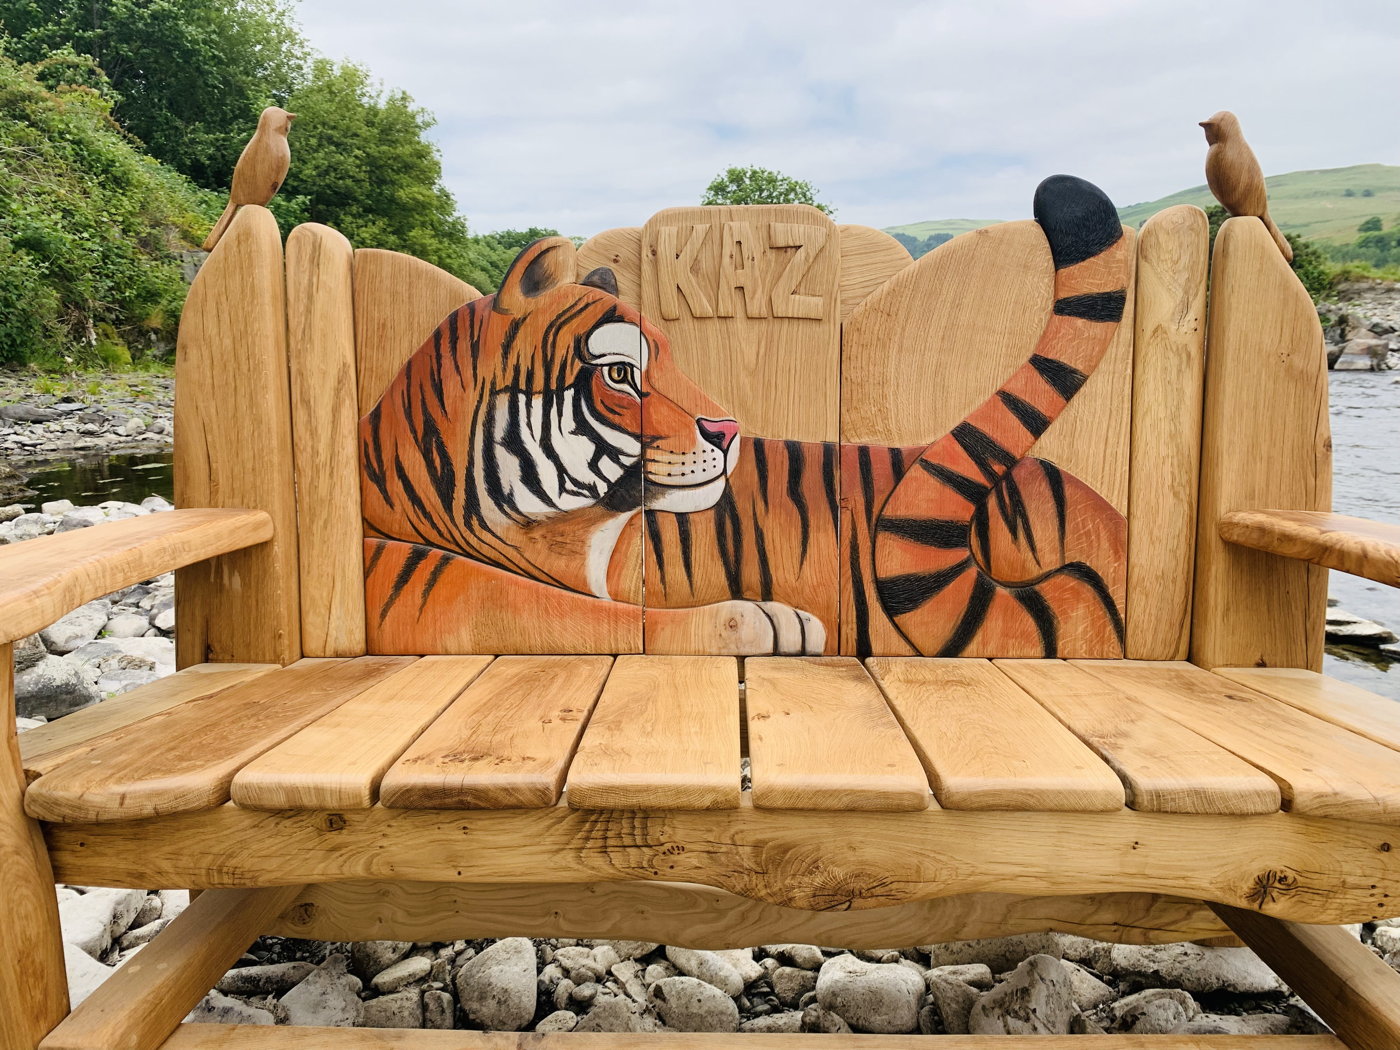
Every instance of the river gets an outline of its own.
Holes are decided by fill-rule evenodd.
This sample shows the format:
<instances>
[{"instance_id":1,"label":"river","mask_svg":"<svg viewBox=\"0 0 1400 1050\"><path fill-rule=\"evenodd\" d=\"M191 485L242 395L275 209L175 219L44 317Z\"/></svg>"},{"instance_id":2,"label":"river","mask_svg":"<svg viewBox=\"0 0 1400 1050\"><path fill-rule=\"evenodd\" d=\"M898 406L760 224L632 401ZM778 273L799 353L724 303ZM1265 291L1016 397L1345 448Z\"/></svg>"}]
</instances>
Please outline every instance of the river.
<instances>
[{"instance_id":1,"label":"river","mask_svg":"<svg viewBox=\"0 0 1400 1050\"><path fill-rule=\"evenodd\" d=\"M1331 374L1331 410L1334 450L1334 508L1340 513L1400 523L1400 377L1366 372L1335 372ZM32 502L65 498L80 506L115 499L137 502L151 494L172 498L173 473L169 451L53 463L37 469L27 483L39 493ZM1400 591L1333 571L1329 589L1342 608L1389 626L1400 634ZM1350 650L1330 645L1324 662L1329 673L1400 701L1400 668L1377 656L1374 650Z\"/></svg>"}]
</instances>

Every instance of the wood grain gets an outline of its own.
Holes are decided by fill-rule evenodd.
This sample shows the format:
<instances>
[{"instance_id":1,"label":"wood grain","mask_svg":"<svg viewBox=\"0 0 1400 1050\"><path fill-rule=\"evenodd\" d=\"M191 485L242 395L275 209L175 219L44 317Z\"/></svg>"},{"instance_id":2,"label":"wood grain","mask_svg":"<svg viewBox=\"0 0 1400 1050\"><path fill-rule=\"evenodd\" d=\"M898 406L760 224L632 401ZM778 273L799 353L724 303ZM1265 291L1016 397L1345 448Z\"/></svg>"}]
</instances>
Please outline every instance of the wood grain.
<instances>
[{"instance_id":1,"label":"wood grain","mask_svg":"<svg viewBox=\"0 0 1400 1050\"><path fill-rule=\"evenodd\" d=\"M278 191L288 172L290 163L290 150L287 136L296 115L275 106L269 106L261 112L255 133L243 149L233 171L228 204L201 246L205 252L213 252L239 207L248 204L265 206Z\"/></svg>"},{"instance_id":2,"label":"wood grain","mask_svg":"<svg viewBox=\"0 0 1400 1050\"><path fill-rule=\"evenodd\" d=\"M0 641L14 641L40 630L86 602L169 571L226 553L266 543L273 535L272 519L263 511L185 509L109 522L88 528L44 536L0 549Z\"/></svg>"},{"instance_id":3,"label":"wood grain","mask_svg":"<svg viewBox=\"0 0 1400 1050\"><path fill-rule=\"evenodd\" d=\"M301 626L303 653L313 657L351 657L366 652L364 586L357 430L355 342L351 244L339 233L320 224L304 224L294 229L287 239L288 348L290 365L300 563Z\"/></svg>"},{"instance_id":4,"label":"wood grain","mask_svg":"<svg viewBox=\"0 0 1400 1050\"><path fill-rule=\"evenodd\" d=\"M1323 1020L1353 1050L1383 1050L1400 1045L1400 976L1348 930L1334 927L1314 927L1275 919L1242 909L1219 906L1216 912Z\"/></svg>"},{"instance_id":5,"label":"wood grain","mask_svg":"<svg viewBox=\"0 0 1400 1050\"><path fill-rule=\"evenodd\" d=\"M1246 817L1152 813L1031 813L929 809L916 812L807 811L762 809L665 811L545 809L452 811L372 809L339 813L270 813L225 806L217 809L125 823L55 824L44 828L56 877L71 884L208 887L357 880L565 883L638 880L704 884L770 903L813 910L858 910L979 891L1037 896L1143 892L1229 903L1300 921L1336 924L1400 915L1400 858L1394 827L1280 813Z\"/></svg>"},{"instance_id":6,"label":"wood grain","mask_svg":"<svg viewBox=\"0 0 1400 1050\"><path fill-rule=\"evenodd\" d=\"M134 732L96 746L86 754L33 782L26 796L26 809L35 818L51 821L125 821L222 805L229 800L230 781L242 766L362 690L407 665L407 658L366 657L353 660L304 660L269 675L233 687L210 700L193 701L150 717Z\"/></svg>"},{"instance_id":7,"label":"wood grain","mask_svg":"<svg viewBox=\"0 0 1400 1050\"><path fill-rule=\"evenodd\" d=\"M375 683L243 767L233 778L230 795L237 805L261 809L326 809L367 808L376 802L381 778L393 763L473 679L491 662L489 657L426 657Z\"/></svg>"},{"instance_id":8,"label":"wood grain","mask_svg":"<svg viewBox=\"0 0 1400 1050\"><path fill-rule=\"evenodd\" d=\"M292 885L267 888L216 890L201 894L135 957L127 961L107 979L40 1044L41 1050L151 1050L158 1047L276 916L295 899L303 887Z\"/></svg>"},{"instance_id":9,"label":"wood grain","mask_svg":"<svg viewBox=\"0 0 1400 1050\"><path fill-rule=\"evenodd\" d=\"M736 808L740 801L740 722L737 660L722 656L619 656L604 688L568 772L567 804L577 809L698 810Z\"/></svg>"},{"instance_id":10,"label":"wood grain","mask_svg":"<svg viewBox=\"0 0 1400 1050\"><path fill-rule=\"evenodd\" d=\"M1258 217L1263 223L1285 261L1291 263L1293 258L1292 247L1269 215L1266 181L1259 163L1243 135L1237 117L1231 111L1220 111L1201 123L1209 146L1205 164L1206 179L1211 192L1232 215Z\"/></svg>"},{"instance_id":11,"label":"wood grain","mask_svg":"<svg viewBox=\"0 0 1400 1050\"><path fill-rule=\"evenodd\" d=\"M1344 728L1396 750L1400 750L1400 705L1390 698L1378 695L1360 687L1308 670L1292 668L1216 668L1215 673L1234 682L1270 696L1318 718Z\"/></svg>"},{"instance_id":12,"label":"wood grain","mask_svg":"<svg viewBox=\"0 0 1400 1050\"><path fill-rule=\"evenodd\" d=\"M389 769L380 788L381 804L398 808L523 808L555 805L559 798L570 757L613 661L606 657L540 656L503 656L470 685L462 678L465 690Z\"/></svg>"},{"instance_id":13,"label":"wood grain","mask_svg":"<svg viewBox=\"0 0 1400 1050\"><path fill-rule=\"evenodd\" d=\"M804 204L666 209L649 219L642 232L642 312L667 335L677 367L740 422L744 435L826 442L837 438L840 367L840 246L836 226L820 211Z\"/></svg>"},{"instance_id":14,"label":"wood grain","mask_svg":"<svg viewBox=\"0 0 1400 1050\"><path fill-rule=\"evenodd\" d=\"M1400 765L1393 751L1248 688L1234 684L1186 662L1075 661L1077 665L1146 706L1150 706L1270 774L1278 784L1287 807L1295 813L1389 824L1400 823Z\"/></svg>"},{"instance_id":15,"label":"wood grain","mask_svg":"<svg viewBox=\"0 0 1400 1050\"><path fill-rule=\"evenodd\" d=\"M176 384L181 392L175 406L174 500L182 508L244 508L265 511L272 520L272 541L177 571L176 591L179 619L176 660L181 667L204 662L270 662L285 665L301 656L297 534L286 342L286 317L282 246L277 224L267 209L249 204L240 209L224 238L197 275L182 312L176 359Z\"/></svg>"},{"instance_id":16,"label":"wood grain","mask_svg":"<svg viewBox=\"0 0 1400 1050\"><path fill-rule=\"evenodd\" d=\"M995 666L1021 686L1110 765L1127 786L1127 805L1139 811L1187 813L1258 814L1277 812L1281 804L1280 788L1265 773L1175 721L1151 705L1138 702L1124 691L1105 684L1083 669L1058 660L998 660Z\"/></svg>"},{"instance_id":17,"label":"wood grain","mask_svg":"<svg viewBox=\"0 0 1400 1050\"><path fill-rule=\"evenodd\" d=\"M1327 373L1319 322L1312 302L1256 218L1234 218L1223 224L1215 242L1212 274L1191 652L1192 661L1203 666L1295 666L1321 670L1327 572L1309 564L1283 561L1262 552L1227 544L1218 533L1219 519L1230 512L1268 508L1308 511L1328 511L1331 497L1331 445L1327 406Z\"/></svg>"},{"instance_id":18,"label":"wood grain","mask_svg":"<svg viewBox=\"0 0 1400 1050\"><path fill-rule=\"evenodd\" d=\"M277 669L274 664L200 664L141 686L28 731L20 737L20 747L26 779L30 782L120 734L135 732L137 724L149 717L189 701L204 699L233 686Z\"/></svg>"},{"instance_id":19,"label":"wood grain","mask_svg":"<svg viewBox=\"0 0 1400 1050\"><path fill-rule=\"evenodd\" d=\"M443 319L464 304L482 296L474 287L438 268L409 255L380 249L360 248L354 252L353 273L355 331L359 414L369 412L412 353L418 349Z\"/></svg>"},{"instance_id":20,"label":"wood grain","mask_svg":"<svg viewBox=\"0 0 1400 1050\"><path fill-rule=\"evenodd\" d=\"M928 781L923 766L881 693L857 660L844 657L820 658L758 658L746 660L746 711L754 806L775 809L811 809L869 811L921 810L929 805Z\"/></svg>"},{"instance_id":21,"label":"wood grain","mask_svg":"<svg viewBox=\"0 0 1400 1050\"><path fill-rule=\"evenodd\" d=\"M841 321L845 321L860 303L888 280L913 262L910 252L897 240L881 230L859 225L837 225L840 247L840 264L839 281Z\"/></svg>"},{"instance_id":22,"label":"wood grain","mask_svg":"<svg viewBox=\"0 0 1400 1050\"><path fill-rule=\"evenodd\" d=\"M1208 225L1204 212L1194 206L1180 205L1155 214L1143 226L1138 241L1132 401L1126 656L1144 659L1185 659L1189 649L1197 492L1200 462L1200 424L1203 393Z\"/></svg>"},{"instance_id":23,"label":"wood grain","mask_svg":"<svg viewBox=\"0 0 1400 1050\"><path fill-rule=\"evenodd\" d=\"M68 1013L69 1003L62 939L54 887L55 880L40 826L26 815L23 808L25 783L16 736L12 645L0 644L0 753L0 879L8 907L13 909L8 920L0 925L0 1050L31 1050Z\"/></svg>"},{"instance_id":24,"label":"wood grain","mask_svg":"<svg viewBox=\"0 0 1400 1050\"><path fill-rule=\"evenodd\" d=\"M642 295L641 261L642 227L626 227L607 230L591 237L577 249L577 278L581 280L597 267L603 266L612 270L618 286L618 298L632 306L640 308Z\"/></svg>"},{"instance_id":25,"label":"wood grain","mask_svg":"<svg viewBox=\"0 0 1400 1050\"><path fill-rule=\"evenodd\" d=\"M1261 510L1230 512L1221 517L1218 527L1219 535L1229 543L1346 572L1395 587L1400 587L1400 526L1336 514L1318 512Z\"/></svg>"},{"instance_id":26,"label":"wood grain","mask_svg":"<svg viewBox=\"0 0 1400 1050\"><path fill-rule=\"evenodd\" d=\"M1004 894L972 894L857 911L807 911L762 903L703 886L665 883L501 884L347 882L309 886L268 932L287 937L337 941L369 937L415 941L506 936L659 939L662 943L710 951L774 943L839 944L855 950L899 943L923 944L1051 930L1124 943L1160 943L1216 937L1229 931L1207 906L1195 901L1142 893L1068 897L1026 897Z\"/></svg>"},{"instance_id":27,"label":"wood grain","mask_svg":"<svg viewBox=\"0 0 1400 1050\"><path fill-rule=\"evenodd\" d=\"M1124 787L1113 771L1050 713L988 661L915 658L873 658L865 662L868 671L883 692L922 760L940 806L955 809L1114 811L1124 806Z\"/></svg>"}]
</instances>

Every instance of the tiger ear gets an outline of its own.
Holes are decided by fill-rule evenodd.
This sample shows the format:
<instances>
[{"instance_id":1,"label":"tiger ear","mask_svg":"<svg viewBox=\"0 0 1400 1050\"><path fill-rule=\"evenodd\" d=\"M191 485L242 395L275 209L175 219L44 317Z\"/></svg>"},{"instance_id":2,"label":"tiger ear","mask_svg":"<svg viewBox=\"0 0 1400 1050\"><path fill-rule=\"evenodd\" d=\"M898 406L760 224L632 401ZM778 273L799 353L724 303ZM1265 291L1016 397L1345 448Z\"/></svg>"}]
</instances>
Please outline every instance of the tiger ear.
<instances>
[{"instance_id":1,"label":"tiger ear","mask_svg":"<svg viewBox=\"0 0 1400 1050\"><path fill-rule=\"evenodd\" d=\"M576 275L576 251L572 242L563 236L539 239L523 249L510 266L495 297L494 309L514 316L530 310L530 301L563 284L572 283Z\"/></svg>"}]
</instances>

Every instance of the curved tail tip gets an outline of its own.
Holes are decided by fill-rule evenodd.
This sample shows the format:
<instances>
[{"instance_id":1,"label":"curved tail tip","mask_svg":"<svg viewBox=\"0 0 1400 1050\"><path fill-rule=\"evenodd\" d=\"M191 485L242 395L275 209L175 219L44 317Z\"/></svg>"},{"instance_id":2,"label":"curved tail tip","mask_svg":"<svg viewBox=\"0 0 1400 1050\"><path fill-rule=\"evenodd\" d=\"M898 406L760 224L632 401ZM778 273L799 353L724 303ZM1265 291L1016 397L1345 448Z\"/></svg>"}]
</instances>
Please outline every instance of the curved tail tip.
<instances>
[{"instance_id":1,"label":"curved tail tip","mask_svg":"<svg viewBox=\"0 0 1400 1050\"><path fill-rule=\"evenodd\" d=\"M1103 191L1085 180L1069 175L1055 175L1044 180L1037 188L1034 199L1034 216L1046 234L1056 269L1071 266L1091 258L1116 243L1122 237L1122 226L1115 207Z\"/></svg>"}]
</instances>

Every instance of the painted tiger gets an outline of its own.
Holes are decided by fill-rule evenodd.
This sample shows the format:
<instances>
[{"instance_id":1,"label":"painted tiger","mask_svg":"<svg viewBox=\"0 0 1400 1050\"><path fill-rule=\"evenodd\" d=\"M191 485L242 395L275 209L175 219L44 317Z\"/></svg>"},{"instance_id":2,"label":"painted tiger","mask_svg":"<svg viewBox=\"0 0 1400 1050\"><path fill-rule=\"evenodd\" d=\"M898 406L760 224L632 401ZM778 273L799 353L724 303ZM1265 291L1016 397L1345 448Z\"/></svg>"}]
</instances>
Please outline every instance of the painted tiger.
<instances>
[{"instance_id":1,"label":"painted tiger","mask_svg":"<svg viewBox=\"0 0 1400 1050\"><path fill-rule=\"evenodd\" d=\"M1098 493L1052 464L1026 455L1104 357L1123 312L1131 249L1108 197L1084 180L1056 175L1037 188L1034 208L1055 262L1054 309L1031 357L947 435L929 445L899 448L753 438L676 368L664 333L618 296L612 271L599 267L576 284L574 247L562 237L536 241L516 258L495 295L475 300L448 317L406 364L360 425L368 622L372 652L513 651L527 627L532 651L628 651L640 646L644 579L646 649L659 651L1046 656L1122 655L1125 521Z\"/></svg>"}]
</instances>

